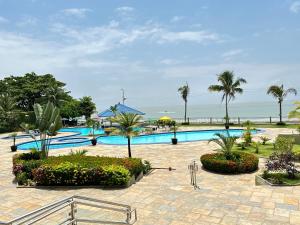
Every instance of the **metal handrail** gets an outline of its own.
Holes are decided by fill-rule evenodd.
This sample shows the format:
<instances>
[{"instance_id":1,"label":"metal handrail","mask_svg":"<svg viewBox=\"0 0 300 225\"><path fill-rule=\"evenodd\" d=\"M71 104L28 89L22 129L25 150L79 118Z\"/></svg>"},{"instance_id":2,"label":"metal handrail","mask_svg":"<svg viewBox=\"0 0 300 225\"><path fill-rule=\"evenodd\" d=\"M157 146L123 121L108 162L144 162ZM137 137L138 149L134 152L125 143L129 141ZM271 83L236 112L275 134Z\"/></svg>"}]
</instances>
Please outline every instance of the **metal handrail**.
<instances>
[{"instance_id":1,"label":"metal handrail","mask_svg":"<svg viewBox=\"0 0 300 225\"><path fill-rule=\"evenodd\" d=\"M128 205L107 201L87 197L75 195L74 196L68 197L45 206L24 215L10 221L6 222L1 222L0 220L0 225L20 225L24 224L28 225L31 224L35 224L39 221L44 219L70 206L69 217L59 224L63 225L70 224L74 225L82 222L96 224L134 224L137 220L137 213L135 209ZM108 210L116 212L122 212L125 216L125 221L110 221L90 219L80 218L77 215L77 209L79 205L83 205L100 209Z\"/></svg>"}]
</instances>

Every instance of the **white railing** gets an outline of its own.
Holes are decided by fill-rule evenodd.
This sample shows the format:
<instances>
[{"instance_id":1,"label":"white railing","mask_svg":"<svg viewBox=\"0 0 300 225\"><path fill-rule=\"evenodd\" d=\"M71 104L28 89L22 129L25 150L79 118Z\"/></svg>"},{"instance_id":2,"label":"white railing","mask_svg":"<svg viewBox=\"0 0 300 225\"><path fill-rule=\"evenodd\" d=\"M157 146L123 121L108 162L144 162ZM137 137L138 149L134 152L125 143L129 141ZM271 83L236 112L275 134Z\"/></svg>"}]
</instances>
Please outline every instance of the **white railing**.
<instances>
[{"instance_id":1,"label":"white railing","mask_svg":"<svg viewBox=\"0 0 300 225\"><path fill-rule=\"evenodd\" d=\"M83 223L88 224L130 224L134 224L137 220L137 213L135 209L128 205L122 204L106 201L80 196L76 196L69 197L50 204L29 213L7 222L0 222L0 225L20 225L24 224L28 225L35 224L46 224L69 225L75 225ZM114 213L109 215L109 219L99 219L97 218L104 214L104 211ZM117 220L111 218L116 217L115 213L119 214L120 220ZM78 213L82 207L83 213ZM89 211L87 210L87 206L91 210ZM65 213L65 216L60 215ZM50 216L52 220L50 222Z\"/></svg>"}]
</instances>

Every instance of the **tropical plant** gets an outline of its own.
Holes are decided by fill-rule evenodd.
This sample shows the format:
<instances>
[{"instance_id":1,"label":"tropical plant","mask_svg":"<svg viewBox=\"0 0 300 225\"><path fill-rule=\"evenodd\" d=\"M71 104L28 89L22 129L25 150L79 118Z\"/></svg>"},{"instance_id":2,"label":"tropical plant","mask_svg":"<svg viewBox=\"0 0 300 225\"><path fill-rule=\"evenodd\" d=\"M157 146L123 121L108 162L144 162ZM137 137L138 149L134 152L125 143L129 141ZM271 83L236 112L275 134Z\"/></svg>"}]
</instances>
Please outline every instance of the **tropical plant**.
<instances>
[{"instance_id":1,"label":"tropical plant","mask_svg":"<svg viewBox=\"0 0 300 225\"><path fill-rule=\"evenodd\" d=\"M296 105L296 108L290 112L289 111L288 118L293 118L300 119L300 101L297 101L293 103ZM300 127L298 128L299 130L300 132Z\"/></svg>"},{"instance_id":2,"label":"tropical plant","mask_svg":"<svg viewBox=\"0 0 300 225\"><path fill-rule=\"evenodd\" d=\"M92 130L92 135L93 139L96 139L95 132L97 130L100 128L100 122L92 119L88 119L87 122L87 126L91 128Z\"/></svg>"},{"instance_id":3,"label":"tropical plant","mask_svg":"<svg viewBox=\"0 0 300 225\"><path fill-rule=\"evenodd\" d=\"M48 156L48 152L51 139L50 137L56 135L56 133L62 126L61 118L59 109L55 106L54 106L52 102L48 102L46 106L43 107L39 104L34 104L34 110L36 118L37 127L40 133L40 137L41 147L40 149L42 157L45 158Z\"/></svg>"},{"instance_id":4,"label":"tropical plant","mask_svg":"<svg viewBox=\"0 0 300 225\"><path fill-rule=\"evenodd\" d=\"M292 138L280 137L280 136L276 139L275 143L275 147L274 152L269 158L265 165L268 171L277 171L275 172L285 171L289 178L295 178L295 174L300 172L296 168L295 164L295 160L296 158L294 153L293 152L294 139Z\"/></svg>"},{"instance_id":5,"label":"tropical plant","mask_svg":"<svg viewBox=\"0 0 300 225\"><path fill-rule=\"evenodd\" d=\"M265 136L260 136L261 142L262 140L262 145L265 145L268 141L272 140L271 139Z\"/></svg>"},{"instance_id":6,"label":"tropical plant","mask_svg":"<svg viewBox=\"0 0 300 225\"><path fill-rule=\"evenodd\" d=\"M171 128L171 132L172 131L174 135L174 139L176 139L176 134L178 127L177 129L177 125L176 121L172 121L170 124Z\"/></svg>"},{"instance_id":7,"label":"tropical plant","mask_svg":"<svg viewBox=\"0 0 300 225\"><path fill-rule=\"evenodd\" d=\"M14 130L17 126L17 122L18 116L20 113L20 112L17 108L17 103L14 97L7 93L2 93L4 94L0 94L0 126L5 129L5 130L10 131Z\"/></svg>"},{"instance_id":8,"label":"tropical plant","mask_svg":"<svg viewBox=\"0 0 300 225\"><path fill-rule=\"evenodd\" d=\"M115 106L110 106L110 110L114 115L115 117L117 113L117 105L113 105Z\"/></svg>"},{"instance_id":9,"label":"tropical plant","mask_svg":"<svg viewBox=\"0 0 300 225\"><path fill-rule=\"evenodd\" d=\"M282 124L282 103L284 99L289 95L287 94L292 94L297 95L297 93L296 89L292 88L284 89L284 87L283 85L279 86L275 85L273 85L269 87L267 91L267 94L271 95L278 100L279 108L279 112L280 122L278 123Z\"/></svg>"},{"instance_id":10,"label":"tropical plant","mask_svg":"<svg viewBox=\"0 0 300 225\"><path fill-rule=\"evenodd\" d=\"M84 115L86 119L86 120L91 117L91 114L96 110L96 106L94 102L93 102L91 97L89 96L85 96L79 99L80 102L79 105L79 109L81 113L81 115Z\"/></svg>"},{"instance_id":11,"label":"tropical plant","mask_svg":"<svg viewBox=\"0 0 300 225\"><path fill-rule=\"evenodd\" d=\"M244 143L246 147L250 145L252 141L252 135L251 130L255 129L253 128L252 127L253 123L251 121L247 120L243 125L245 126L243 127L247 127L246 128L243 134Z\"/></svg>"},{"instance_id":12,"label":"tropical plant","mask_svg":"<svg viewBox=\"0 0 300 225\"><path fill-rule=\"evenodd\" d=\"M15 133L10 134L10 137L14 138L13 139L13 146L16 146L16 141L17 133L13 132Z\"/></svg>"},{"instance_id":13,"label":"tropical plant","mask_svg":"<svg viewBox=\"0 0 300 225\"><path fill-rule=\"evenodd\" d=\"M236 144L237 137L233 137L229 135L229 133L226 134L228 135L224 135L220 133L218 133L214 135L218 137L216 138L211 139L210 138L209 143L212 142L217 143L215 144L219 145L220 149L217 149L222 153L223 153L226 159L228 160L232 159L232 147L233 149L235 142Z\"/></svg>"},{"instance_id":14,"label":"tropical plant","mask_svg":"<svg viewBox=\"0 0 300 225\"><path fill-rule=\"evenodd\" d=\"M222 98L222 103L225 99L225 108L226 112L225 119L225 123L228 128L229 125L229 120L228 105L230 101L235 99L236 95L236 93L242 94L244 90L240 87L242 83L247 83L245 79L241 78L239 78L235 79L234 73L229 71L224 71L224 72L218 75L218 82L221 83L217 85L213 85L209 86L208 90L212 92L221 92L223 93Z\"/></svg>"},{"instance_id":15,"label":"tropical plant","mask_svg":"<svg viewBox=\"0 0 300 225\"><path fill-rule=\"evenodd\" d=\"M87 155L85 154L89 151L85 150L76 150L75 153L72 149L70 153L68 154L70 155L76 156L80 156Z\"/></svg>"},{"instance_id":16,"label":"tropical plant","mask_svg":"<svg viewBox=\"0 0 300 225\"><path fill-rule=\"evenodd\" d=\"M115 132L127 138L128 148L128 157L131 158L131 138L139 133L137 128L140 123L141 118L142 117L136 114L126 113L121 113L116 115L116 117L112 119L114 123L115 122L119 124L119 125L116 131Z\"/></svg>"},{"instance_id":17,"label":"tropical plant","mask_svg":"<svg viewBox=\"0 0 300 225\"><path fill-rule=\"evenodd\" d=\"M190 89L187 82L186 83L186 84L179 88L178 91L179 92L181 96L184 101L185 104L184 119L185 124L187 121L187 105L188 99L187 99L190 92Z\"/></svg>"}]
</instances>

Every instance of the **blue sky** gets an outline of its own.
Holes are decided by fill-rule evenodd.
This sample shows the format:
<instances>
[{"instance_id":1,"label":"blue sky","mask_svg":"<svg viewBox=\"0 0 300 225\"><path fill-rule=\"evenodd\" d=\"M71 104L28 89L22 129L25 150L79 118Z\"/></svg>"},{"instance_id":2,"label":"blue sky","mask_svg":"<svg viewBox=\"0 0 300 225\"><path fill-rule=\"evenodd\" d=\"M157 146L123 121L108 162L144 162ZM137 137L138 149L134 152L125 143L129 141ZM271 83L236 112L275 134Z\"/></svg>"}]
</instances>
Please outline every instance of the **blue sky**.
<instances>
[{"instance_id":1,"label":"blue sky","mask_svg":"<svg viewBox=\"0 0 300 225\"><path fill-rule=\"evenodd\" d=\"M54 74L58 79L67 83L67 87L75 97L90 94L101 108L120 101L121 88L125 88L128 104L141 106L150 105L165 105L182 104L177 91L178 87L188 81L191 87L190 104L219 103L219 95L209 93L206 87L216 82L216 74L226 70L233 70L237 75L248 79L244 95L236 99L237 102L258 101L272 101L272 97L264 95L269 85L283 83L288 87L295 87L300 91L300 1L288 0L251 0L246 1L232 0L189 0L183 1L165 0L139 1L59 0L0 0L0 77L11 75L21 75L27 72L46 73ZM296 100L294 96L289 100Z\"/></svg>"}]
</instances>

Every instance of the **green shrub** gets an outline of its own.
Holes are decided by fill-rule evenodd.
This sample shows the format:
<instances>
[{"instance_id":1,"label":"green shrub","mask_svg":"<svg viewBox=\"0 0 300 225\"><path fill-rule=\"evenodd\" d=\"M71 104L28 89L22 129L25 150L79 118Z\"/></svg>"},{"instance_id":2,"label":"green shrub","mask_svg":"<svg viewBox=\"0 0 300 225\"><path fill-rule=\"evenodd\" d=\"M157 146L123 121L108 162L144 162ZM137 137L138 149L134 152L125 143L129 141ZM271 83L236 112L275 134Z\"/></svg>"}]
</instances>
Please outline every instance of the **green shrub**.
<instances>
[{"instance_id":1,"label":"green shrub","mask_svg":"<svg viewBox=\"0 0 300 225\"><path fill-rule=\"evenodd\" d=\"M136 177L142 172L147 171L150 166L149 162L143 163L141 159L135 158L116 158L110 157L88 156L77 154L58 156L51 156L46 159L31 159L29 153L23 153L27 155L20 154L14 159L13 172L16 176L23 173L26 174L27 179L33 180L38 185L93 185L116 186L124 186L129 180L132 175Z\"/></svg>"},{"instance_id":2,"label":"green shrub","mask_svg":"<svg viewBox=\"0 0 300 225\"><path fill-rule=\"evenodd\" d=\"M244 173L252 172L256 170L257 170L259 161L257 157L255 155L247 153L241 152L232 152L233 155L235 159L233 160L227 160L224 154L220 153L206 154L201 156L200 160L204 168L210 171L221 173L229 174Z\"/></svg>"},{"instance_id":3,"label":"green shrub","mask_svg":"<svg viewBox=\"0 0 300 225\"><path fill-rule=\"evenodd\" d=\"M20 172L22 173L18 173L16 177L16 181L17 181L19 185L26 185L28 182L28 177L26 172Z\"/></svg>"}]
</instances>

